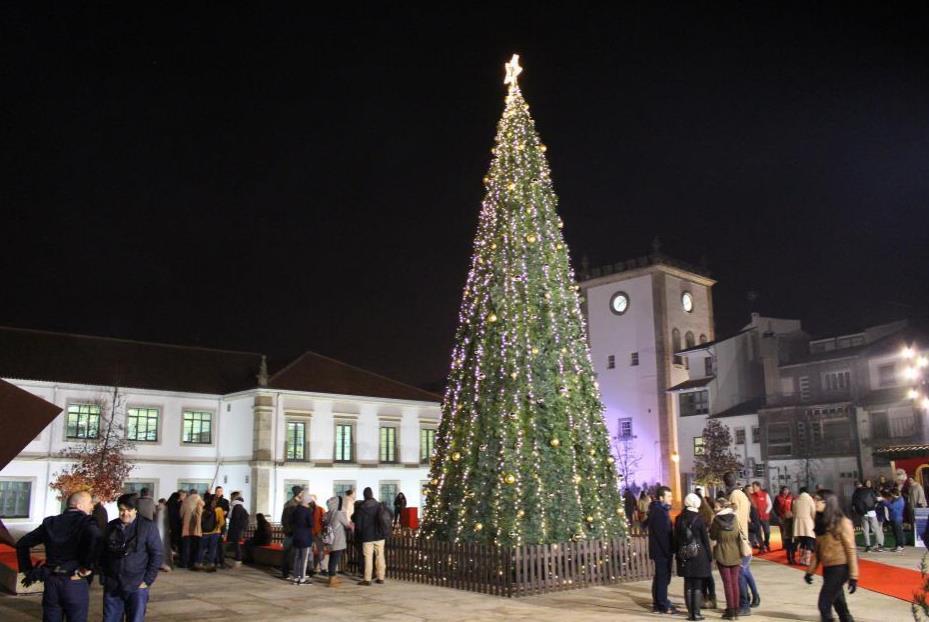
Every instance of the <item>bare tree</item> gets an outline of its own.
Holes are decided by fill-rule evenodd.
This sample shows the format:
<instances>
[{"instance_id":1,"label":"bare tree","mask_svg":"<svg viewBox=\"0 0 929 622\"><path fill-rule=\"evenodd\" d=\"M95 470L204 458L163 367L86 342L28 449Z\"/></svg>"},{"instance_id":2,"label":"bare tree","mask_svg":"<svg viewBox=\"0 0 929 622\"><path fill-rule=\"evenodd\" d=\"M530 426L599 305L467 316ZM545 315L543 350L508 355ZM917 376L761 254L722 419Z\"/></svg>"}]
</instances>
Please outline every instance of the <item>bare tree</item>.
<instances>
[{"instance_id":1,"label":"bare tree","mask_svg":"<svg viewBox=\"0 0 929 622\"><path fill-rule=\"evenodd\" d=\"M637 472L638 467L643 458L641 454L637 452L634 443L636 436L616 434L612 439L613 448L616 459L617 472L622 488L626 489L634 484L634 478Z\"/></svg>"}]
</instances>

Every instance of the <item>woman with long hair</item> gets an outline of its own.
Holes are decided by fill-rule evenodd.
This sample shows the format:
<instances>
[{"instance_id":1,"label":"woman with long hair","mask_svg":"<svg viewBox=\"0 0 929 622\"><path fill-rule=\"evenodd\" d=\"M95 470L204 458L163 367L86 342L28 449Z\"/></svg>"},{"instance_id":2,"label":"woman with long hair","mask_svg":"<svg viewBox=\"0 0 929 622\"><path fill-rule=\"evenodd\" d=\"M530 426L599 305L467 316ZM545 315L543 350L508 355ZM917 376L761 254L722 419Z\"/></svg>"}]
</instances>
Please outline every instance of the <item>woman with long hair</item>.
<instances>
[{"instance_id":1,"label":"woman with long hair","mask_svg":"<svg viewBox=\"0 0 929 622\"><path fill-rule=\"evenodd\" d=\"M739 578L742 556L740 529L730 501L723 497L715 501L716 514L710 529L709 537L714 543L713 558L716 562L723 584L726 602L726 608L722 618L729 620L737 619L740 605Z\"/></svg>"},{"instance_id":2,"label":"woman with long hair","mask_svg":"<svg viewBox=\"0 0 929 622\"><path fill-rule=\"evenodd\" d=\"M854 528L851 520L845 516L836 494L829 490L822 490L816 495L815 504L817 513L815 523L816 540L811 560L804 578L808 584L813 584L813 574L819 565L823 565L823 585L819 593L818 606L822 621L832 620L832 610L835 609L841 622L847 622L852 620L846 601L843 586L847 581L850 594L857 590L858 564Z\"/></svg>"}]
</instances>

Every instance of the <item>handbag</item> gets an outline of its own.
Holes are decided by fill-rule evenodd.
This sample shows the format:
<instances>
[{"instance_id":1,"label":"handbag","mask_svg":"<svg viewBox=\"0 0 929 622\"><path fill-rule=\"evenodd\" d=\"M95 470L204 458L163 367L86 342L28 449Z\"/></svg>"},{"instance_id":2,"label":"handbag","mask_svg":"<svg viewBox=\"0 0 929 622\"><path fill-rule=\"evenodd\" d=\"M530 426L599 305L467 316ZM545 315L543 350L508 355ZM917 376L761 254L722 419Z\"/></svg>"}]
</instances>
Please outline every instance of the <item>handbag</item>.
<instances>
[{"instance_id":1,"label":"handbag","mask_svg":"<svg viewBox=\"0 0 929 622\"><path fill-rule=\"evenodd\" d=\"M679 559L683 562L696 558L699 555L702 548L701 544L694 539L692 531L689 525L685 525L685 533L686 543L679 547L677 554Z\"/></svg>"},{"instance_id":2,"label":"handbag","mask_svg":"<svg viewBox=\"0 0 929 622\"><path fill-rule=\"evenodd\" d=\"M753 550L744 532L740 529L739 533L740 547L740 552L742 557L751 557L753 554Z\"/></svg>"}]
</instances>

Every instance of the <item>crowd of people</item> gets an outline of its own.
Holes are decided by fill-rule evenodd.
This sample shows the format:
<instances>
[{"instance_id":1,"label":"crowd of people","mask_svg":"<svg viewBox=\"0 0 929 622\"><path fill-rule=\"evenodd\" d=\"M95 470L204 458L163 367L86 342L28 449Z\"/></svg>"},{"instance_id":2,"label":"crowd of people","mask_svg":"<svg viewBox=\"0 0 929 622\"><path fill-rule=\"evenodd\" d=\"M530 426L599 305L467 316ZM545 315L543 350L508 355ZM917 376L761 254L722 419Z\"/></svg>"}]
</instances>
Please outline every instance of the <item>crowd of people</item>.
<instances>
[{"instance_id":1,"label":"crowd of people","mask_svg":"<svg viewBox=\"0 0 929 622\"><path fill-rule=\"evenodd\" d=\"M800 488L795 498L785 486L774 500L758 481L740 488L734 473L727 473L723 479L723 488L711 499L700 487L685 497L682 512L671 521L671 488L659 485L650 493L644 490L638 498L626 499L626 513L648 534L649 554L655 565L652 587L652 611L663 614L679 613L668 597L673 568L684 581L684 599L688 620L704 620L701 609L719 607L712 568L714 563L721 579L725 605L722 619L734 620L751 614L761 603L761 594L751 570L753 554L770 551L770 528L772 520L779 524L789 563L806 565L805 581L811 584L818 567L823 568L823 581L817 602L822 621L833 620L833 609L841 622L852 620L845 597L845 585L852 594L857 588L858 564L853 523L842 508L839 496L830 490L820 489L811 495L807 488ZM901 492L889 489L877 497L894 500L901 496ZM876 503L861 506L866 513L874 511ZM887 516L894 521L892 510Z\"/></svg>"}]
</instances>

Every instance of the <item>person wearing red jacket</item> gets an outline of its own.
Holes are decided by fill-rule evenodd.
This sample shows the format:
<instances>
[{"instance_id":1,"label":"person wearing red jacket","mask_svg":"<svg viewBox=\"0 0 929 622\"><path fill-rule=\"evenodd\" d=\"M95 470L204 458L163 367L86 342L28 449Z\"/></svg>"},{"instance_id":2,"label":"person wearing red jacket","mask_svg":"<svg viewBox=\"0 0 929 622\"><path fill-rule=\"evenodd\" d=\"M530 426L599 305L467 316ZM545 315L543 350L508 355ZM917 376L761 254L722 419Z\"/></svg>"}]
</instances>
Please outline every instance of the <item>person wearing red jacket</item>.
<instances>
[{"instance_id":1,"label":"person wearing red jacket","mask_svg":"<svg viewBox=\"0 0 929 622\"><path fill-rule=\"evenodd\" d=\"M322 524L325 513L324 509L318 505L316 495L310 495L310 502L309 507L311 514L311 530L313 541L312 551L313 559L312 567L309 573L311 577L322 570L322 564L324 556L324 547L322 541L322 534L323 528Z\"/></svg>"},{"instance_id":2,"label":"person wearing red jacket","mask_svg":"<svg viewBox=\"0 0 929 622\"><path fill-rule=\"evenodd\" d=\"M793 497L788 486L783 486L774 501L774 511L779 520L782 542L787 554L788 564L792 565L796 564L795 553L796 548L793 538Z\"/></svg>"},{"instance_id":3,"label":"person wearing red jacket","mask_svg":"<svg viewBox=\"0 0 929 622\"><path fill-rule=\"evenodd\" d=\"M761 544L761 552L770 551L770 516L772 508L772 501L770 496L767 491L763 489L759 481L754 481L752 485L751 501L757 511L763 530L763 541Z\"/></svg>"}]
</instances>

